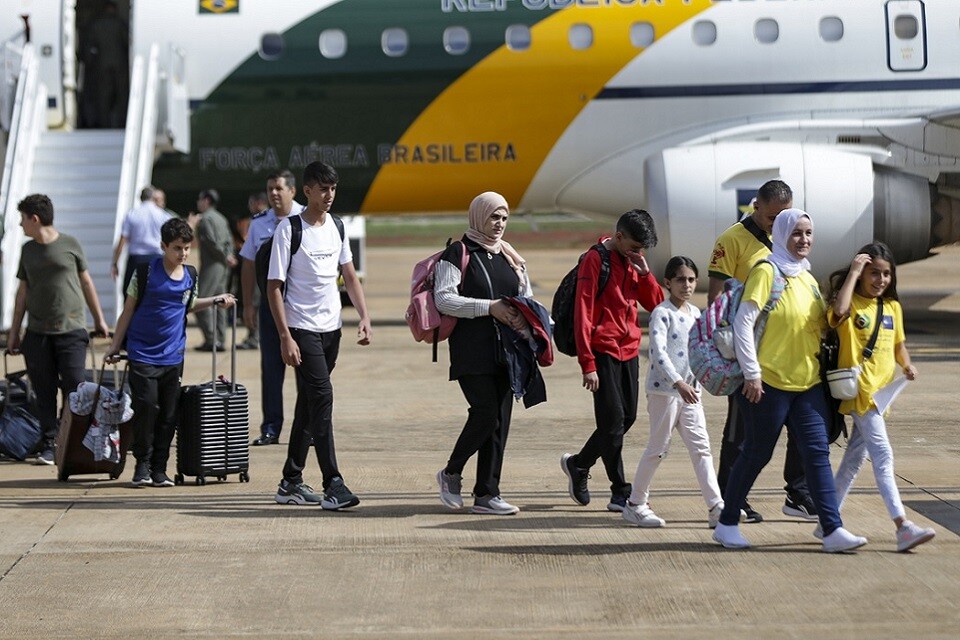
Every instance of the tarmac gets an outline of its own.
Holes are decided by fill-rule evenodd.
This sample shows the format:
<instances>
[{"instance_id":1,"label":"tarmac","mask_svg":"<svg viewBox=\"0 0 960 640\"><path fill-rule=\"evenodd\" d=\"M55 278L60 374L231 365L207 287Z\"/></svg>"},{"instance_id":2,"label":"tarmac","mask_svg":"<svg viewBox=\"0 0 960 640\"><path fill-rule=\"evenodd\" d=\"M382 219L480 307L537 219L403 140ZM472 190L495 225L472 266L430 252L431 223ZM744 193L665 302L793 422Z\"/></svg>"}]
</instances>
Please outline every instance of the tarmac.
<instances>
[{"instance_id":1,"label":"tarmac","mask_svg":"<svg viewBox=\"0 0 960 640\"><path fill-rule=\"evenodd\" d=\"M457 384L448 382L446 345L434 365L429 346L414 343L403 321L411 267L428 249L370 248L366 292L375 328L372 346L355 345L356 313L347 308L343 347L333 376L338 456L345 481L363 502L346 513L275 504L273 497L287 447L253 447L249 483L212 481L165 488L131 488L132 459L121 479L84 475L58 483L55 468L0 462L0 638L639 638L894 638L956 638L960 633L960 449L957 435L960 373L960 247L954 246L925 261L899 267L899 287L906 312L907 340L920 375L897 400L888 421L900 490L910 519L935 529L938 536L912 553L896 553L894 532L867 465L843 509L845 527L871 541L855 555L826 555L812 535L814 524L781 515L783 443L750 496L766 521L741 527L754 546L748 551L726 551L713 542L691 466L679 438L655 478L650 502L668 525L661 529L632 528L606 509L608 486L601 467L594 467L591 505L574 505L558 463L561 453L577 450L593 427L592 406L574 359L561 355L545 372L549 402L531 409L516 408L503 471L502 496L522 509L515 517L482 516L448 510L439 503L434 475L444 464L466 416ZM547 303L578 251L524 251L540 298ZM251 438L260 422L258 352L239 352L236 376L251 394ZM624 466L631 475L648 437L644 407L626 439ZM726 404L723 398L704 399L716 459ZM188 353L184 384L208 380L212 370L206 353ZM286 380L288 428L295 394L291 371ZM319 469L310 464L306 481L320 486ZM464 489L469 493L474 466L465 469ZM834 466L842 456L842 441L831 449ZM189 345L200 344L199 331L189 328ZM217 371L229 374L228 360L221 358Z\"/></svg>"}]
</instances>

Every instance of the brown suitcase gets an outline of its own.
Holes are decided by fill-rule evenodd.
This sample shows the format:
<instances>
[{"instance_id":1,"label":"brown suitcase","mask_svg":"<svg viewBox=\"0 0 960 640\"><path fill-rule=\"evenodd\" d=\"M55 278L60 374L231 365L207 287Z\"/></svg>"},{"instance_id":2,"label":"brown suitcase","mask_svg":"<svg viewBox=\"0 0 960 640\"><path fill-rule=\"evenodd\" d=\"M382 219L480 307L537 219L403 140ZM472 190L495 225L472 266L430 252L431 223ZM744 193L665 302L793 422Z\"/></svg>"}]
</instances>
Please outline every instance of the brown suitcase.
<instances>
[{"instance_id":1,"label":"brown suitcase","mask_svg":"<svg viewBox=\"0 0 960 640\"><path fill-rule=\"evenodd\" d=\"M93 453L82 444L93 419L93 414L82 416L73 414L67 401L63 409L55 449L55 460L58 471L57 477L59 481L64 482L72 475L98 474L103 473L108 474L111 480L117 479L124 471L127 453L132 443L132 427L129 421L119 425L120 437L120 461L116 463L94 460ZM125 366L119 388L123 388L127 371ZM103 383L105 364L100 371L100 379Z\"/></svg>"}]
</instances>

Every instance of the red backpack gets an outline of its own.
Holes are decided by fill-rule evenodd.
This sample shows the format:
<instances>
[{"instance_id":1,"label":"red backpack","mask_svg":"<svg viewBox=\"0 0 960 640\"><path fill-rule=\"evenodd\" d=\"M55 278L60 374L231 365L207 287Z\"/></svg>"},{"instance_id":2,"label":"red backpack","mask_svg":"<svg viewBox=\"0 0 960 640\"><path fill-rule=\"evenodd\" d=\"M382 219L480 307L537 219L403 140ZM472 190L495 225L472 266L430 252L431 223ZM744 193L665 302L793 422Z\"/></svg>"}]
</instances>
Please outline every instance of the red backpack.
<instances>
[{"instance_id":1,"label":"red backpack","mask_svg":"<svg viewBox=\"0 0 960 640\"><path fill-rule=\"evenodd\" d=\"M416 341L433 344L433 362L437 362L437 344L447 339L452 332L457 322L456 317L441 314L437 309L434 299L434 279L435 267L445 251L439 251L415 264L412 275L410 301L404 317ZM469 260L469 255L465 245L461 242L462 253L460 266L461 282Z\"/></svg>"}]
</instances>

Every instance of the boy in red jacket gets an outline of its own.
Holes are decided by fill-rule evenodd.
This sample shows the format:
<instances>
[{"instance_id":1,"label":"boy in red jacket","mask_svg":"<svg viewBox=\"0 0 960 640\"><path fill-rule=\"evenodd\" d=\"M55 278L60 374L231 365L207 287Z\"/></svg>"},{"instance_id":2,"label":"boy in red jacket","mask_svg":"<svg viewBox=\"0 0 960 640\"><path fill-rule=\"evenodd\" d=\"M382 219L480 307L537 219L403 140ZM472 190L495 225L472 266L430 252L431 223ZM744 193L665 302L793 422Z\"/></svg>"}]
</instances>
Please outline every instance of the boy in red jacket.
<instances>
[{"instance_id":1,"label":"boy in red jacket","mask_svg":"<svg viewBox=\"0 0 960 640\"><path fill-rule=\"evenodd\" d=\"M590 502L587 480L590 468L601 458L611 485L611 499L607 509L621 512L633 487L625 481L621 454L624 435L636 420L639 388L639 351L641 331L638 320L637 301L649 312L664 300L663 291L647 264L643 251L656 246L657 238L653 219L647 211L635 209L623 214L618 221L615 236L603 236L600 241L609 251L610 271L606 285L598 292L602 258L599 251L588 251L579 266L574 315L574 328L578 359L583 375L582 386L593 393L596 428L577 455L565 453L561 458L561 468L567 476L570 496L577 504L586 505Z\"/></svg>"}]
</instances>

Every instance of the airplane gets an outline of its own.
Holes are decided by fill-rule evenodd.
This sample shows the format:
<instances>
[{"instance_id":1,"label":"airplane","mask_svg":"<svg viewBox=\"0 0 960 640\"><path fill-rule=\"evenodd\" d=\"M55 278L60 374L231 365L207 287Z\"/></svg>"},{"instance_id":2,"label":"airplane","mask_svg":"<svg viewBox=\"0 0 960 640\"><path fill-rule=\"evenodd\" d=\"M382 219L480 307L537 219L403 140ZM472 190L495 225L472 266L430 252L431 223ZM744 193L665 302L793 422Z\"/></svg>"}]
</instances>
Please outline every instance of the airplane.
<instances>
[{"instance_id":1,"label":"airplane","mask_svg":"<svg viewBox=\"0 0 960 640\"><path fill-rule=\"evenodd\" d=\"M679 253L705 265L716 237L737 219L763 181L780 177L794 189L794 205L812 213L818 235L811 260L819 277L848 263L857 248L876 238L888 242L901 264L927 257L931 248L960 240L960 3L950 0L185 0L162 2L133 1L120 7L131 19L131 55L146 56L156 42L183 55L189 110L189 150L158 153L151 180L166 189L171 207L187 211L201 188L216 186L230 209L238 211L270 172L290 168L296 175L310 160L327 160L341 175L335 211L364 215L464 212L474 195L490 189L503 193L515 211L552 211L615 214L641 206L653 214L660 242L648 253L655 270ZM50 120L69 118L73 40L52 34L51 66L60 54L61 93L49 101ZM71 11L90 10L84 0L60 0L60 22L68 32ZM39 10L40 2L19 0L24 13Z\"/></svg>"}]
</instances>

